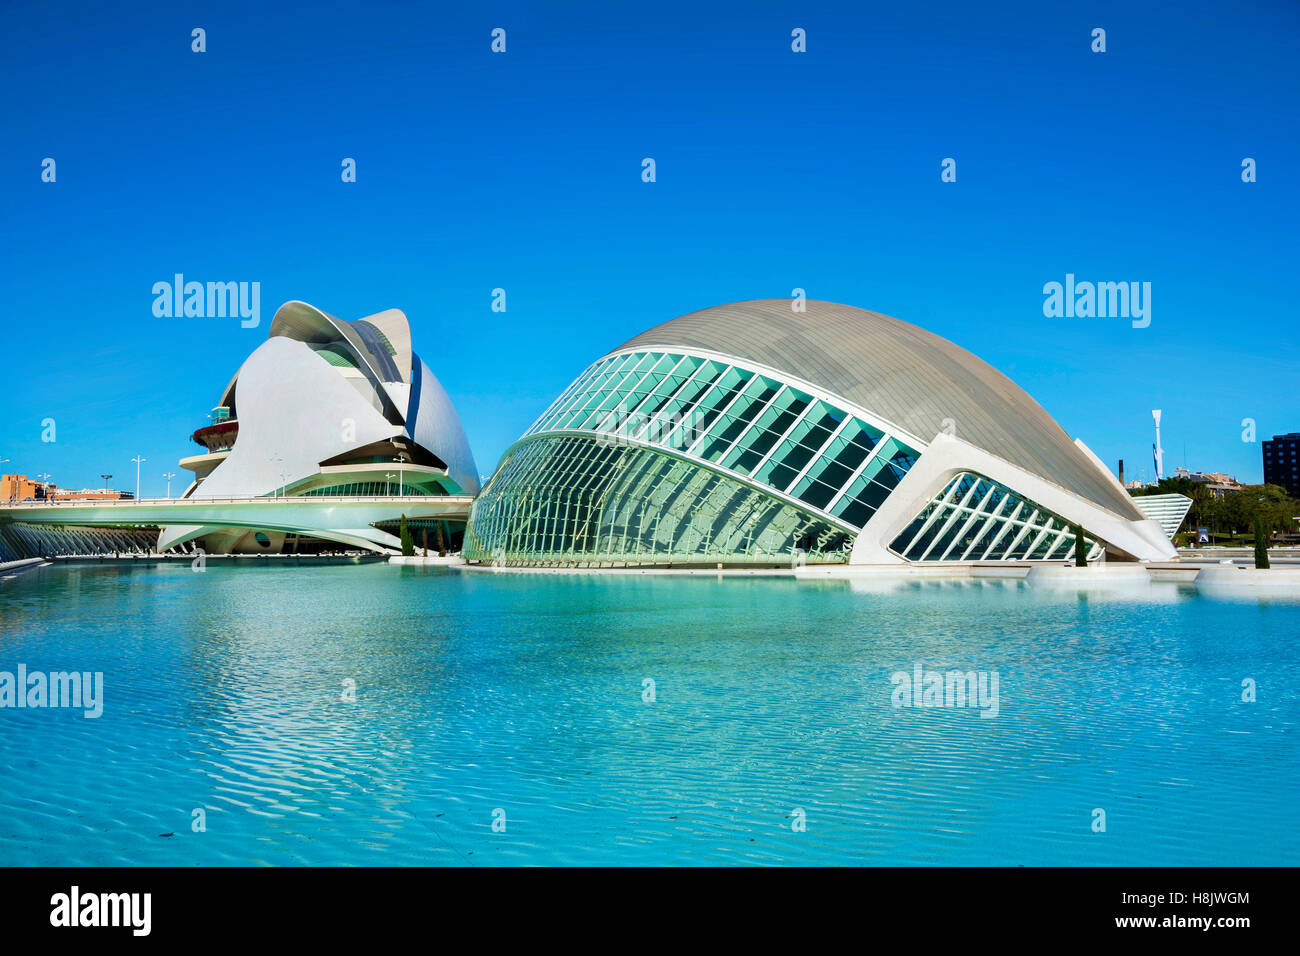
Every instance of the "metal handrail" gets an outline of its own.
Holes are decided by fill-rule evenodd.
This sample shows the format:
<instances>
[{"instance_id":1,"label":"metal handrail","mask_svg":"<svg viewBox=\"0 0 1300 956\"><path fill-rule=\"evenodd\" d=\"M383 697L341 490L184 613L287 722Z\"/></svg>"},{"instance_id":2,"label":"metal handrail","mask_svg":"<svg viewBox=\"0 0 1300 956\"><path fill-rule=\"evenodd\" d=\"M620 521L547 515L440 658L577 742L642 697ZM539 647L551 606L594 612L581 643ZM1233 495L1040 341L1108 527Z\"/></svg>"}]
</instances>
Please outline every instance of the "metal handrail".
<instances>
[{"instance_id":1,"label":"metal handrail","mask_svg":"<svg viewBox=\"0 0 1300 956\"><path fill-rule=\"evenodd\" d=\"M100 506L121 507L132 506L232 504L259 502L289 502L302 503L347 502L460 503L473 501L473 496L450 496L422 495L400 496L348 496L302 495L290 496L268 495L264 496L230 497L214 497L192 496L185 498L115 499L72 499L41 501L0 501L0 508L32 508L78 506Z\"/></svg>"}]
</instances>

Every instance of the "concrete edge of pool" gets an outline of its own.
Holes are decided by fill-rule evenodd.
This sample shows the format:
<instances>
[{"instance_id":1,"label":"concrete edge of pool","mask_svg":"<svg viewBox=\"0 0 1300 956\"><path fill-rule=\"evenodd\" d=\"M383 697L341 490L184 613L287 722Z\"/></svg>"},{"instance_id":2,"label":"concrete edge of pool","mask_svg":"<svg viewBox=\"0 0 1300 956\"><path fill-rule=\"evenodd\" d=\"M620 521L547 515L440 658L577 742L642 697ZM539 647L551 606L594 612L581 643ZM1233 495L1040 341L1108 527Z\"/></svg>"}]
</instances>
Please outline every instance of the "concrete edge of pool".
<instances>
[{"instance_id":1,"label":"concrete edge of pool","mask_svg":"<svg viewBox=\"0 0 1300 956\"><path fill-rule=\"evenodd\" d=\"M906 582L986 579L1024 581L1032 586L1108 590L1160 584L1190 585L1210 597L1246 596L1300 598L1300 563L1262 570L1229 563L1171 562L1094 564L1086 567L1004 562L926 567L914 565L882 566L821 565L792 568L682 567L512 567L468 564L458 555L440 556L390 556L386 563L400 567L439 567L457 571L496 574L679 576L744 578L749 577L784 578L808 581ZM0 573L6 578L41 567L97 564L143 566L190 563L190 556L126 555L119 557L91 556L53 560L36 558L0 563ZM264 556L210 555L208 562L238 566L311 565L382 563L379 557L363 562L349 556L301 561L273 561Z\"/></svg>"},{"instance_id":2,"label":"concrete edge of pool","mask_svg":"<svg viewBox=\"0 0 1300 956\"><path fill-rule=\"evenodd\" d=\"M1035 586L1049 587L1110 589L1172 583L1191 586L1211 595L1258 594L1300 598L1300 566L1275 568L1265 571L1236 566L1170 562L1142 564L1096 564L1081 568L1065 565L1036 565L1028 563L965 564L932 567L910 566L854 566L830 565L792 568L622 567L514 567L468 564L455 556L423 558L394 556L388 563L401 566L439 566L467 572L498 574L577 574L716 577L775 577L799 580L902 581L993 579L1024 581Z\"/></svg>"}]
</instances>

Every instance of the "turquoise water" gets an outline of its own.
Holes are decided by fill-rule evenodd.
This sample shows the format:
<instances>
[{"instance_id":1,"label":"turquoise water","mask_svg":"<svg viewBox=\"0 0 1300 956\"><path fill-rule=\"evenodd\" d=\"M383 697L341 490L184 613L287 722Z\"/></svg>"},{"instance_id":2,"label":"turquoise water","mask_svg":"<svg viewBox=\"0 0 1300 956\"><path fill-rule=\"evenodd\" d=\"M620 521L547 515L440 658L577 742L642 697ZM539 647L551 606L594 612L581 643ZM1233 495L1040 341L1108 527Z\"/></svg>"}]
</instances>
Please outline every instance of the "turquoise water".
<instances>
[{"instance_id":1,"label":"turquoise water","mask_svg":"<svg viewBox=\"0 0 1300 956\"><path fill-rule=\"evenodd\" d=\"M181 567L58 567L0 579L0 669L103 671L105 704L99 720L68 710L0 709L0 861L9 864L346 864L1295 864L1300 862L1300 604L1268 601L1215 602L1172 584L1093 593L992 581L860 586L766 578L504 574L374 566L257 569L210 565L204 574ZM890 675L918 663L999 674L999 714L985 719L976 708L894 708ZM1245 678L1257 682L1257 702L1241 702ZM1106 810L1106 832L1092 832L1095 808ZM204 810L206 831L192 831L193 810ZM643 701L644 679L654 680L655 701ZM495 810L504 811L504 833L492 829Z\"/></svg>"}]
</instances>

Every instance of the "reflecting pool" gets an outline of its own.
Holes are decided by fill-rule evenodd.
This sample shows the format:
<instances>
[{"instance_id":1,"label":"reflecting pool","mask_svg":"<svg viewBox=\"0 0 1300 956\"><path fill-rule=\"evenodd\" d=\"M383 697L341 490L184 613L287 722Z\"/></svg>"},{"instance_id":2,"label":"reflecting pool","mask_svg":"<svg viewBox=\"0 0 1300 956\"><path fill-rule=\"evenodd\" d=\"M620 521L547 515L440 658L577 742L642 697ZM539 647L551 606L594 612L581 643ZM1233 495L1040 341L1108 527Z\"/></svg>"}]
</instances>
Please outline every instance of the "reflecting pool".
<instances>
[{"instance_id":1,"label":"reflecting pool","mask_svg":"<svg viewBox=\"0 0 1300 956\"><path fill-rule=\"evenodd\" d=\"M1174 584L1091 591L1013 581L813 582L767 577L495 573L373 565L260 569L211 564L207 567L47 566L0 579L0 672L103 672L103 716L88 719L77 709L0 708L0 860L8 864L126 865L265 864L1298 864L1300 855L1300 604L1283 600L1214 601ZM898 706L896 675L922 670L997 675L996 717L975 706Z\"/></svg>"}]
</instances>

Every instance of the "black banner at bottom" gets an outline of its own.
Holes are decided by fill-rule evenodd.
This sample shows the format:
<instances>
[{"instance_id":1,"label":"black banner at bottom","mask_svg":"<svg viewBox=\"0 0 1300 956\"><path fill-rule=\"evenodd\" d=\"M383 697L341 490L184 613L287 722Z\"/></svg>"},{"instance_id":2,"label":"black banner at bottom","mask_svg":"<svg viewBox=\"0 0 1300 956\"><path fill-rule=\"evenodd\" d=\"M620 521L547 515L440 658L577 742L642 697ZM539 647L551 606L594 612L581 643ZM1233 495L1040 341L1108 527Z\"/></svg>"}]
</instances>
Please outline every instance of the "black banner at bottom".
<instances>
[{"instance_id":1,"label":"black banner at bottom","mask_svg":"<svg viewBox=\"0 0 1300 956\"><path fill-rule=\"evenodd\" d=\"M393 933L442 934L459 927L499 937L518 933L535 941L557 932L572 940L598 933L610 945L609 928L623 926L633 939L651 940L669 923L734 938L847 927L859 941L899 932L922 946L927 938L946 947L958 942L1137 937L1143 941L1206 939L1217 945L1281 938L1292 919L1290 900L1294 871L1271 869L636 869L12 869L0 870L0 918L6 940L74 936L80 945L99 939L215 942L226 939L289 944L365 942Z\"/></svg>"}]
</instances>

